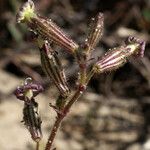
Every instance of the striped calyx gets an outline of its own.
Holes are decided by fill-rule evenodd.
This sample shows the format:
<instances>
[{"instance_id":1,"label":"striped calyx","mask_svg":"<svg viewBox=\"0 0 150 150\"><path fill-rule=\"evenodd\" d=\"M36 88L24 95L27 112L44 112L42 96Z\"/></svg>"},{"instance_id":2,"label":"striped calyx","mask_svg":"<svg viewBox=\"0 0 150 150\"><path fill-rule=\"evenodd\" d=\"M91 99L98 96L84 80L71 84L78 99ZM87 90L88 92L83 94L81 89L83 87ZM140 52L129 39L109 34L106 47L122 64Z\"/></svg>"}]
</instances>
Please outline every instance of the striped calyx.
<instances>
[{"instance_id":1,"label":"striped calyx","mask_svg":"<svg viewBox=\"0 0 150 150\"><path fill-rule=\"evenodd\" d=\"M28 25L32 31L36 33L38 35L44 40L49 40L47 41L53 42L57 45L64 48L69 52L72 53L76 50L77 50L79 46L78 45L78 44L74 42L70 37L69 39L69 35L68 37L65 32L59 27L50 19L45 18L40 16L39 14L38 16L31 19L31 22L28 23Z\"/></svg>"},{"instance_id":2,"label":"striped calyx","mask_svg":"<svg viewBox=\"0 0 150 150\"><path fill-rule=\"evenodd\" d=\"M124 45L117 48L114 48L105 53L103 57L99 59L95 66L95 71L100 73L109 71L114 70L124 65L127 61L127 59L131 57L132 56L138 56L143 57L145 48L145 42L141 40L134 37L130 37L126 40L125 45Z\"/></svg>"},{"instance_id":3,"label":"striped calyx","mask_svg":"<svg viewBox=\"0 0 150 150\"><path fill-rule=\"evenodd\" d=\"M85 49L87 52L88 53L94 49L102 36L103 32L104 24L104 15L102 13L98 13L98 15L94 18L92 18L91 23L89 28L90 28L88 36L85 41Z\"/></svg>"},{"instance_id":4,"label":"striped calyx","mask_svg":"<svg viewBox=\"0 0 150 150\"><path fill-rule=\"evenodd\" d=\"M45 73L50 79L51 80L52 80L60 92L61 96L65 98L68 97L68 96L70 92L67 82L64 70L61 64L61 62L60 62L56 52L51 48L47 41L43 41L43 45L41 45L42 44L41 40L38 40L39 45L40 52L41 58L42 69L43 69ZM41 46L40 48L40 44Z\"/></svg>"},{"instance_id":5,"label":"striped calyx","mask_svg":"<svg viewBox=\"0 0 150 150\"><path fill-rule=\"evenodd\" d=\"M16 18L18 23L23 22L27 24L27 25L30 29L32 31L45 40L51 41L55 43L55 44L60 46L64 48L67 52L73 53L73 52L79 48L78 44L73 41L69 36L67 36L65 32L59 27L50 19L48 19L36 14L35 9L35 8L34 4L32 0L28 0L20 9L18 13Z\"/></svg>"},{"instance_id":6,"label":"striped calyx","mask_svg":"<svg viewBox=\"0 0 150 150\"><path fill-rule=\"evenodd\" d=\"M39 113L38 108L38 104L35 100L35 97L40 93L43 91L43 87L39 84L35 83L33 83L31 78L29 77L27 78L26 78L23 84L16 89L14 94L15 94L18 99L23 101L24 102L23 115L23 120L24 124L27 128L31 135L31 137L35 142L39 142L42 138L41 124L42 122Z\"/></svg>"},{"instance_id":7,"label":"striped calyx","mask_svg":"<svg viewBox=\"0 0 150 150\"><path fill-rule=\"evenodd\" d=\"M36 100L32 99L33 100L29 102L31 103L24 103L23 114L23 120L24 124L27 128L31 135L31 137L35 142L39 142L42 138L41 123L42 123L38 110L38 103L34 101Z\"/></svg>"}]
</instances>

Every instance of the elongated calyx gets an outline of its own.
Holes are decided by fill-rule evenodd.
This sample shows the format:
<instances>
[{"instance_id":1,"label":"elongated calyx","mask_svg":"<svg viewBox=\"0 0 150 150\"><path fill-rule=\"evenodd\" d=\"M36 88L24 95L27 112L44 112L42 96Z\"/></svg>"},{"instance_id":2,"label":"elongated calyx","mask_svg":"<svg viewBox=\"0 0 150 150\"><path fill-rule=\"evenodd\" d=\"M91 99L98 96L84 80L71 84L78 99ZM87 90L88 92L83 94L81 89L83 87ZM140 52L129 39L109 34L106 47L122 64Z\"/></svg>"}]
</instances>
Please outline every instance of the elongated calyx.
<instances>
[{"instance_id":1,"label":"elongated calyx","mask_svg":"<svg viewBox=\"0 0 150 150\"><path fill-rule=\"evenodd\" d=\"M34 101L36 100L32 99L33 100L29 102L31 103L24 103L23 114L23 120L24 124L27 128L31 135L31 137L35 142L39 142L42 138L41 124L42 122L39 114L38 107L38 103Z\"/></svg>"},{"instance_id":2,"label":"elongated calyx","mask_svg":"<svg viewBox=\"0 0 150 150\"><path fill-rule=\"evenodd\" d=\"M127 59L133 56L143 57L144 55L145 46L145 42L138 39L134 37L130 37L126 40L125 45L124 45L117 48L112 49L105 53L103 57L99 59L95 66L95 71L100 73L114 70L124 65L127 61Z\"/></svg>"},{"instance_id":3,"label":"elongated calyx","mask_svg":"<svg viewBox=\"0 0 150 150\"><path fill-rule=\"evenodd\" d=\"M17 15L17 23L24 22L27 24L31 31L32 31L39 36L45 40L51 41L55 43L55 44L65 48L68 52L72 53L79 48L78 44L73 41L72 39L67 36L63 30L59 27L50 19L48 19L36 14L35 9L35 7L33 1L29 0L20 8L20 9Z\"/></svg>"},{"instance_id":4,"label":"elongated calyx","mask_svg":"<svg viewBox=\"0 0 150 150\"><path fill-rule=\"evenodd\" d=\"M93 17L91 21L90 30L88 36L85 41L85 44L87 53L88 53L94 49L99 41L103 34L104 22L104 15L102 13L98 13L96 17L94 19Z\"/></svg>"},{"instance_id":5,"label":"elongated calyx","mask_svg":"<svg viewBox=\"0 0 150 150\"><path fill-rule=\"evenodd\" d=\"M42 41L40 40L38 40L41 58L42 69L43 69L45 73L50 79L51 80L52 80L58 89L62 97L64 97L64 98L68 96L70 92L67 82L64 70L58 57L56 52L51 48L47 41L40 42Z\"/></svg>"}]
</instances>

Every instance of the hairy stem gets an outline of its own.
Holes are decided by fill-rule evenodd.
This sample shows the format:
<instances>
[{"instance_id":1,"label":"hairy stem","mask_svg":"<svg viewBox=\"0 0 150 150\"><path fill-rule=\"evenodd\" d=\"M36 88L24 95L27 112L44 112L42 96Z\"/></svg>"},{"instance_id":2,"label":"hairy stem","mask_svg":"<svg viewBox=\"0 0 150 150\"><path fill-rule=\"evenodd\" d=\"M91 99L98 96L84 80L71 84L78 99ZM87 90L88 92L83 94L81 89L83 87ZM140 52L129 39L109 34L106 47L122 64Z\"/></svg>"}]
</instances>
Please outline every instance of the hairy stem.
<instances>
[{"instance_id":1,"label":"hairy stem","mask_svg":"<svg viewBox=\"0 0 150 150\"><path fill-rule=\"evenodd\" d=\"M95 66L93 66L93 67L89 73L87 75L86 81L86 85L87 85L95 73L96 73Z\"/></svg>"},{"instance_id":2,"label":"hairy stem","mask_svg":"<svg viewBox=\"0 0 150 150\"><path fill-rule=\"evenodd\" d=\"M58 115L52 129L50 133L50 135L47 142L45 149L46 150L50 150L54 140L59 127L60 127L61 122L64 117L63 115Z\"/></svg>"},{"instance_id":3,"label":"hairy stem","mask_svg":"<svg viewBox=\"0 0 150 150\"><path fill-rule=\"evenodd\" d=\"M84 92L86 90L86 86L89 82L92 77L95 73L95 71L93 67L92 69L88 74L86 79L86 83L83 85L79 85L78 89L76 91L69 101L61 111L60 114L58 111L57 115L58 115L52 129L50 133L50 135L47 142L45 150L50 150L56 135L62 121L64 117L66 117L69 112L69 111L72 106L79 98Z\"/></svg>"},{"instance_id":4,"label":"hairy stem","mask_svg":"<svg viewBox=\"0 0 150 150\"><path fill-rule=\"evenodd\" d=\"M77 101L79 97L84 93L82 92L86 89L82 90L79 88L74 94L73 96L68 103L60 113L60 115L58 112L58 115L52 129L50 133L50 135L47 142L45 150L50 150L56 135L59 127L60 127L60 125L63 119L68 113L71 107L74 103L75 102Z\"/></svg>"},{"instance_id":5,"label":"hairy stem","mask_svg":"<svg viewBox=\"0 0 150 150\"><path fill-rule=\"evenodd\" d=\"M69 111L71 107L78 99L83 93L83 90L78 89L74 94L70 101L68 103L65 107L64 110L64 114L65 112L66 116ZM84 88L84 90L85 90L85 89Z\"/></svg>"}]
</instances>

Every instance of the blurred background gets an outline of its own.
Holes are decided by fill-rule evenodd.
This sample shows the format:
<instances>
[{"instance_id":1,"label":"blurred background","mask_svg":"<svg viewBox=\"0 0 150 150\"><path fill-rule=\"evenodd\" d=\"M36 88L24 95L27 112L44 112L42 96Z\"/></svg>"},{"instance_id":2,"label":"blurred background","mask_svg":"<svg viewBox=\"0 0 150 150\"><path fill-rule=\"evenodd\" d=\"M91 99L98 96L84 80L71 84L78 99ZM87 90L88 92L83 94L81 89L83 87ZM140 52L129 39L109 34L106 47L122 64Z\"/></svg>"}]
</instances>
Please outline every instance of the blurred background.
<instances>
[{"instance_id":1,"label":"blurred background","mask_svg":"<svg viewBox=\"0 0 150 150\"><path fill-rule=\"evenodd\" d=\"M96 58L100 56L110 48L120 45L129 35L133 35L147 42L146 46L145 57L141 59L131 61L123 67L116 71L93 77L86 92L73 107L68 118L65 119L56 138L55 145L59 150L146 150L150 150L150 51L150 0L74 0L36 0L35 4L39 13L52 19L61 27L75 40L79 43L83 42L89 29L90 19L95 16L98 12L103 12L105 17L105 25L104 34L92 56ZM45 76L41 68L38 48L32 40L32 36L25 25L20 25L16 24L15 16L21 4L26 1L20 0L0 0L0 135L0 150L34 150L36 145L32 141L28 132L20 121L22 120L22 113L23 103L19 101L13 96L13 92L18 85L27 77L31 77L36 81L42 83L45 89L44 93L38 96L37 100L40 106L40 113L42 118L43 140L43 144L45 143L51 126L55 119L55 112L48 106L49 102L54 102L58 95L57 90L54 86ZM67 73L67 78L71 88L77 76L77 64L71 55L67 54L59 47L55 47Z\"/></svg>"}]
</instances>

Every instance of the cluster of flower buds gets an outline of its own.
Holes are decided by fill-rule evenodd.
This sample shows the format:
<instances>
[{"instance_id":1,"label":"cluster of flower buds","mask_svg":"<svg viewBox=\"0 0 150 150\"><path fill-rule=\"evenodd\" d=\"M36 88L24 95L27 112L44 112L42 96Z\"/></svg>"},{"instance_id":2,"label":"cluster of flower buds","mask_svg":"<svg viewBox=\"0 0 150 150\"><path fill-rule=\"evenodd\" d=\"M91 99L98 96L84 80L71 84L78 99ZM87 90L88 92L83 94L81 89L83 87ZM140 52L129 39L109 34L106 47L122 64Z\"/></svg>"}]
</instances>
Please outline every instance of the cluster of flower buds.
<instances>
[{"instance_id":1,"label":"cluster of flower buds","mask_svg":"<svg viewBox=\"0 0 150 150\"><path fill-rule=\"evenodd\" d=\"M18 23L23 22L25 22L31 30L32 31L37 34L43 38L43 40L47 40L51 41L60 46L65 48L67 51L73 53L77 48L78 50L78 44L77 44L64 33L51 19L49 19L42 17L41 16L36 14L34 4L32 0L28 0L20 9L20 10L17 15L17 21Z\"/></svg>"},{"instance_id":2,"label":"cluster of flower buds","mask_svg":"<svg viewBox=\"0 0 150 150\"><path fill-rule=\"evenodd\" d=\"M41 55L41 61L42 67L47 76L52 80L60 92L60 95L64 98L68 97L68 96L70 92L67 82L64 70L58 57L58 55L50 46L47 41L43 41L40 39L38 39L38 43Z\"/></svg>"},{"instance_id":3,"label":"cluster of flower buds","mask_svg":"<svg viewBox=\"0 0 150 150\"><path fill-rule=\"evenodd\" d=\"M114 70L124 65L126 62L128 58L137 56L139 57L143 57L144 55L145 45L145 41L143 41L134 37L129 37L125 42L125 44L124 45L117 48L114 48L105 53L103 57L99 59L95 66L95 71L101 73Z\"/></svg>"},{"instance_id":4,"label":"cluster of flower buds","mask_svg":"<svg viewBox=\"0 0 150 150\"><path fill-rule=\"evenodd\" d=\"M43 91L43 87L39 84L33 83L31 78L26 78L24 84L18 87L17 88L14 93L18 99L24 101L23 116L23 120L24 124L27 128L29 131L31 135L31 137L35 142L39 142L40 141L42 137L41 124L42 123L41 120L38 110L38 104L39 103L35 102L35 97L40 93Z\"/></svg>"}]
</instances>

